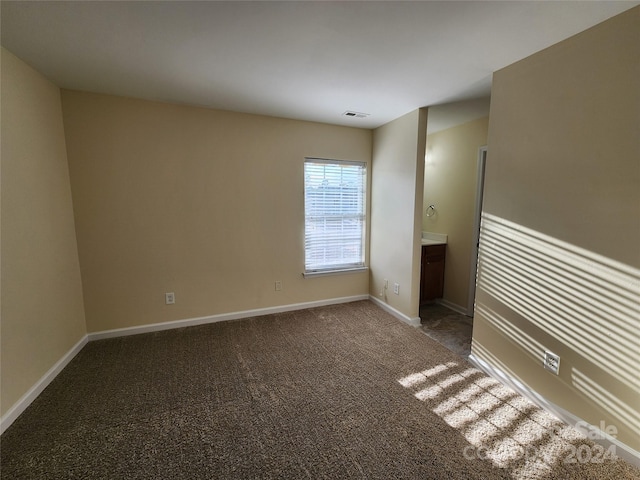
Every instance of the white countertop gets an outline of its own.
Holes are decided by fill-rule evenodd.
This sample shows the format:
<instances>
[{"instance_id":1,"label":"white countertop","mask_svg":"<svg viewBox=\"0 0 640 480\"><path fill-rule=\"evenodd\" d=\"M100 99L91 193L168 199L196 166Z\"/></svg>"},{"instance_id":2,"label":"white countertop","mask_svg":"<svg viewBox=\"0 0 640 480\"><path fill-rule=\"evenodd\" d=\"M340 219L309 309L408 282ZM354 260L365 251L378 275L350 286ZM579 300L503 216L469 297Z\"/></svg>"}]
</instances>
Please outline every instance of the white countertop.
<instances>
[{"instance_id":1,"label":"white countertop","mask_svg":"<svg viewBox=\"0 0 640 480\"><path fill-rule=\"evenodd\" d=\"M440 245L447 244L447 235L438 233L428 232L423 231L422 234L422 242L421 242L423 246L428 245Z\"/></svg>"},{"instance_id":2,"label":"white countertop","mask_svg":"<svg viewBox=\"0 0 640 480\"><path fill-rule=\"evenodd\" d=\"M426 239L423 238L421 242L422 246L437 245L445 245L448 243L445 241L441 241Z\"/></svg>"}]
</instances>

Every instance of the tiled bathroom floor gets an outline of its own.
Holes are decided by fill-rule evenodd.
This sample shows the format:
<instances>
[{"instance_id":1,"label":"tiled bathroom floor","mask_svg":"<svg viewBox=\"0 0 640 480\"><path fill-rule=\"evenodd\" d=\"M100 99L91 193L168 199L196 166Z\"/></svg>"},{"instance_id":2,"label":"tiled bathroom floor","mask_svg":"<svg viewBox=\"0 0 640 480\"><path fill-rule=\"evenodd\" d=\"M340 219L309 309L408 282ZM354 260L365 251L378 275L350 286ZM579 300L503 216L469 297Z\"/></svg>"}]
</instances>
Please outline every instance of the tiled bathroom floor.
<instances>
[{"instance_id":1,"label":"tiled bathroom floor","mask_svg":"<svg viewBox=\"0 0 640 480\"><path fill-rule=\"evenodd\" d=\"M440 343L455 353L466 358L471 354L471 343L473 319L472 318L454 311L437 303L420 306L421 330L427 335Z\"/></svg>"}]
</instances>

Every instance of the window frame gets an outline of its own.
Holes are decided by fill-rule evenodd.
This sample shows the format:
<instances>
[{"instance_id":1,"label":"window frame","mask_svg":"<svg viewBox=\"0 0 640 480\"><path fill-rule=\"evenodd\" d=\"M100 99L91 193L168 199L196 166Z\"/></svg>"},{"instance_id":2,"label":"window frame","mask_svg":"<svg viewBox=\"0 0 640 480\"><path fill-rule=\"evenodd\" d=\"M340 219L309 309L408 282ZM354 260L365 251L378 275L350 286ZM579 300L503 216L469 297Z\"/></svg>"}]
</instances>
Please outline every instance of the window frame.
<instances>
[{"instance_id":1,"label":"window frame","mask_svg":"<svg viewBox=\"0 0 640 480\"><path fill-rule=\"evenodd\" d=\"M367 270L366 260L367 214L368 200L367 196L368 182L368 164L364 161L343 160L312 157L305 157L303 168L303 185L304 219L303 242L304 265L303 272L303 277L361 272ZM319 165L323 164L344 167L352 166L360 169L361 182L358 186L357 201L361 204L357 214L343 214L339 216L344 221L345 217L357 216L359 223L359 243L360 259L356 262L335 263L327 266L322 266L317 263L309 263L308 253L310 248L308 230L310 216L308 209L309 197L307 193L310 186L307 181L307 164L314 164ZM325 219L331 216L324 214ZM333 215L334 221L337 216Z\"/></svg>"}]
</instances>

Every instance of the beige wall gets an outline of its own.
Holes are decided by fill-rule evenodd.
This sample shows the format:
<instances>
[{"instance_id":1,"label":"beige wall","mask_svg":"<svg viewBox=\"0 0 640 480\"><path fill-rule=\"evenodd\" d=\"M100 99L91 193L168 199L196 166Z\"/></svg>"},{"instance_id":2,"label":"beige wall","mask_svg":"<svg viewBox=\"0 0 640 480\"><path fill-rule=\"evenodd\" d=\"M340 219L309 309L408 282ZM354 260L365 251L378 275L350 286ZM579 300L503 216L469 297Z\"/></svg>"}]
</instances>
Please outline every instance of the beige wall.
<instances>
[{"instance_id":1,"label":"beige wall","mask_svg":"<svg viewBox=\"0 0 640 480\"><path fill-rule=\"evenodd\" d=\"M88 330L90 332L348 296L368 294L368 273L303 278L303 160L308 156L371 162L371 131L360 129L234 113L62 90L62 99ZM165 305L164 292L176 292L176 305ZM282 291L275 291L274 281L282 281Z\"/></svg>"},{"instance_id":2,"label":"beige wall","mask_svg":"<svg viewBox=\"0 0 640 480\"><path fill-rule=\"evenodd\" d=\"M420 108L375 130L373 141L373 165L371 211L371 284L370 294L413 320L418 317L419 301L421 216L427 110ZM393 283L400 283L399 296L393 293ZM382 296L384 278L389 280L389 288Z\"/></svg>"},{"instance_id":3,"label":"beige wall","mask_svg":"<svg viewBox=\"0 0 640 480\"><path fill-rule=\"evenodd\" d=\"M640 452L640 384L639 380L640 282L640 98L640 41L640 7L636 8L502 70L494 75L489 133L479 277L473 335L473 354L504 370L552 402L594 425L603 423L617 427L619 440ZM542 369L543 350L549 349L562 357L558 377Z\"/></svg>"},{"instance_id":4,"label":"beige wall","mask_svg":"<svg viewBox=\"0 0 640 480\"><path fill-rule=\"evenodd\" d=\"M479 147L487 145L487 138L489 117L484 117L427 136L427 153L424 178L424 196L422 212L422 227L424 231L447 234L448 238L445 267L444 299L466 311L468 301L476 194ZM436 214L426 217L426 208L432 204L436 206Z\"/></svg>"},{"instance_id":5,"label":"beige wall","mask_svg":"<svg viewBox=\"0 0 640 480\"><path fill-rule=\"evenodd\" d=\"M2 222L1 245L1 411L4 415L32 386L86 334L78 257L76 243L59 89L8 51L1 48L1 120L1 210Z\"/></svg>"}]
</instances>

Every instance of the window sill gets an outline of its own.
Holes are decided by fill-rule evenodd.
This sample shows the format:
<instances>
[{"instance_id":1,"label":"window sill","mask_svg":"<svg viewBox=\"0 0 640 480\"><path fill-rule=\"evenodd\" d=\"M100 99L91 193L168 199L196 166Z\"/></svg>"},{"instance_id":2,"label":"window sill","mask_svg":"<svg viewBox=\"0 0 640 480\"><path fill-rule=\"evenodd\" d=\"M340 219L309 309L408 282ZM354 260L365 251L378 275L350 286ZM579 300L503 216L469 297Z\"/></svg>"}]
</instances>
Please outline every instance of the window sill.
<instances>
[{"instance_id":1,"label":"window sill","mask_svg":"<svg viewBox=\"0 0 640 480\"><path fill-rule=\"evenodd\" d=\"M310 272L306 272L302 274L304 278L311 278L320 276L335 275L358 273L364 272L370 269L367 267L359 267L357 268L340 269L330 270L326 270Z\"/></svg>"}]
</instances>

